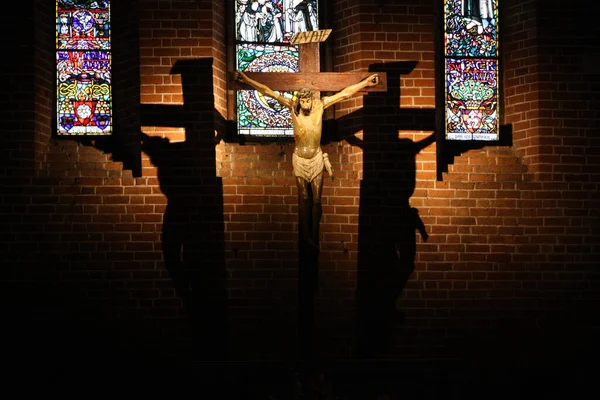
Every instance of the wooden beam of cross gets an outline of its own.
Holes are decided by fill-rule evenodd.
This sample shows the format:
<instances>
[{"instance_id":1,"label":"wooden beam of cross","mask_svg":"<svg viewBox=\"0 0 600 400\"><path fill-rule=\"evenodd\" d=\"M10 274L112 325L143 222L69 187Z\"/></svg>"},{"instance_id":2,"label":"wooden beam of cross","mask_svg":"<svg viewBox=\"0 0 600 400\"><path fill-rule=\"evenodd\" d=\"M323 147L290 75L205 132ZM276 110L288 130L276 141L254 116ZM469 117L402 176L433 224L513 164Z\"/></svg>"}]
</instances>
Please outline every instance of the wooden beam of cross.
<instances>
[{"instance_id":1,"label":"wooden beam of cross","mask_svg":"<svg viewBox=\"0 0 600 400\"><path fill-rule=\"evenodd\" d=\"M314 31L298 32L292 38L291 43L299 46L299 72L243 72L250 78L258 81L274 90L283 91L296 91L305 87L310 89L317 95L322 91L330 91L337 92L364 79L372 74L368 72L359 72L337 73L320 72L320 60L319 45L329 37L331 29ZM376 85L364 88L361 92L387 92L387 81L385 73L378 73L380 82ZM251 89L251 87L232 78L230 80L232 90Z\"/></svg>"}]
</instances>

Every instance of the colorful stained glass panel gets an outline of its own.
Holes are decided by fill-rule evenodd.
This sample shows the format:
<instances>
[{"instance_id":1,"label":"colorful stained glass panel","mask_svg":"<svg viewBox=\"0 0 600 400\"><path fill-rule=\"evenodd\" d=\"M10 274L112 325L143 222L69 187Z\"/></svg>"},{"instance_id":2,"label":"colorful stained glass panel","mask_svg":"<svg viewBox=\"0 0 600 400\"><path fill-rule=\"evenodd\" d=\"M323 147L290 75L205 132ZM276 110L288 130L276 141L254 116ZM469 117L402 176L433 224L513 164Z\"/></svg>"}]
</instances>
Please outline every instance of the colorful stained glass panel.
<instances>
[{"instance_id":1,"label":"colorful stained glass panel","mask_svg":"<svg viewBox=\"0 0 600 400\"><path fill-rule=\"evenodd\" d=\"M110 14L109 1L89 0L60 0L56 2L57 43L56 59L57 63L57 131L59 135L108 135L112 133L112 94L110 30Z\"/></svg>"},{"instance_id":2,"label":"colorful stained glass panel","mask_svg":"<svg viewBox=\"0 0 600 400\"><path fill-rule=\"evenodd\" d=\"M237 92L238 110L238 133L243 134L269 136L293 135L293 131L290 110L272 98L265 96L254 90L241 90ZM238 62L237 69L242 71L257 72L298 72L298 49L293 46L280 46L247 44L237 45L237 58ZM280 92L281 95L292 98L293 92Z\"/></svg>"},{"instance_id":3,"label":"colorful stained glass panel","mask_svg":"<svg viewBox=\"0 0 600 400\"><path fill-rule=\"evenodd\" d=\"M295 32L319 29L318 22L317 0L235 0L236 56L236 69L244 71L261 72L298 72L298 48L288 45ZM240 89L237 93L237 109L238 133L244 135L267 136L293 136L293 130L290 111L271 98L263 96L257 91ZM293 97L293 92L281 92L283 96Z\"/></svg>"},{"instance_id":4,"label":"colorful stained glass panel","mask_svg":"<svg viewBox=\"0 0 600 400\"><path fill-rule=\"evenodd\" d=\"M445 50L446 56L456 57L460 56L477 57L498 57L498 31L497 27L498 17L498 0L445 0Z\"/></svg>"},{"instance_id":5,"label":"colorful stained glass panel","mask_svg":"<svg viewBox=\"0 0 600 400\"><path fill-rule=\"evenodd\" d=\"M456 140L479 140L488 141L499 140L499 102L497 89L498 85L498 61L494 59L459 59L447 58L446 63L446 138Z\"/></svg>"}]
</instances>

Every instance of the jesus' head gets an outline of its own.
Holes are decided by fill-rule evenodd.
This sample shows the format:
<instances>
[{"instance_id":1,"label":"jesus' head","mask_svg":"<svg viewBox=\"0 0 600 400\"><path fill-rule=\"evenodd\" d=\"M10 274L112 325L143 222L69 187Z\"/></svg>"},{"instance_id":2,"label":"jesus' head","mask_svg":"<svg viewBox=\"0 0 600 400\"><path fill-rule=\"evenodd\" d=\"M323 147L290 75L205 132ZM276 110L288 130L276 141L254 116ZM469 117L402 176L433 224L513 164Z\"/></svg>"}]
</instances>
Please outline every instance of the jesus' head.
<instances>
[{"instance_id":1,"label":"jesus' head","mask_svg":"<svg viewBox=\"0 0 600 400\"><path fill-rule=\"evenodd\" d=\"M296 114L299 114L300 110L302 110L303 114L307 115L311 112L312 106L313 92L308 88L301 88L297 93L297 99L295 109Z\"/></svg>"}]
</instances>

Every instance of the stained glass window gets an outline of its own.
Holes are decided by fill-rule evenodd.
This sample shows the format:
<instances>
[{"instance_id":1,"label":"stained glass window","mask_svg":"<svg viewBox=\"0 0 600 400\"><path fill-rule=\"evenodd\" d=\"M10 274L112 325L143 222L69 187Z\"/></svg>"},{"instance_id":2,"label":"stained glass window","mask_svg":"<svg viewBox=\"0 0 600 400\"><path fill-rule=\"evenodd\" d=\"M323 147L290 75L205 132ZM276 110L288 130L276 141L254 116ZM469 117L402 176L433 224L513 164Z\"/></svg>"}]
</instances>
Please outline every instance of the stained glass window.
<instances>
[{"instance_id":1,"label":"stained glass window","mask_svg":"<svg viewBox=\"0 0 600 400\"><path fill-rule=\"evenodd\" d=\"M236 69L249 72L299 72L299 58L297 46L290 45L290 40L297 31L318 30L317 0L237 0L235 4ZM293 136L293 130L290 111L271 98L263 96L255 90L238 90L237 95L237 121L238 133L242 135L267 136ZM280 92L281 95L292 98L293 92Z\"/></svg>"},{"instance_id":2,"label":"stained glass window","mask_svg":"<svg viewBox=\"0 0 600 400\"><path fill-rule=\"evenodd\" d=\"M112 131L112 100L110 6L108 0L56 0L56 35L57 89L56 93L57 109L57 134L62 136L85 135L110 135Z\"/></svg>"},{"instance_id":3,"label":"stained glass window","mask_svg":"<svg viewBox=\"0 0 600 400\"><path fill-rule=\"evenodd\" d=\"M498 141L500 125L498 27L498 0L444 0L444 10L445 92L446 111L445 124L446 138L450 140L471 140Z\"/></svg>"}]
</instances>

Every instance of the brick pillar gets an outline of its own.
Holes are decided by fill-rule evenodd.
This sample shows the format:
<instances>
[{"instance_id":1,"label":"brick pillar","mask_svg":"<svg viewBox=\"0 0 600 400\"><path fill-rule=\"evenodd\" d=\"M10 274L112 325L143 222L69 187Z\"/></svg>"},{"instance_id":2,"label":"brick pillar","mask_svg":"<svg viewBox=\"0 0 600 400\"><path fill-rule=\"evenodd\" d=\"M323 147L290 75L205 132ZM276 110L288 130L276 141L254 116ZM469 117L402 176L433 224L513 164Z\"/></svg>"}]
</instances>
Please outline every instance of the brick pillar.
<instances>
[{"instance_id":1,"label":"brick pillar","mask_svg":"<svg viewBox=\"0 0 600 400\"><path fill-rule=\"evenodd\" d=\"M541 110L539 87L540 89L538 34L537 18L539 10L536 6L537 1L531 0L526 2L516 1L506 3L501 14L503 31L501 35L504 45L502 53L503 58L505 122L512 125L514 149L516 153L529 168L531 172L540 172L541 154L546 151L543 146L541 119L546 117L547 111Z\"/></svg>"}]
</instances>

